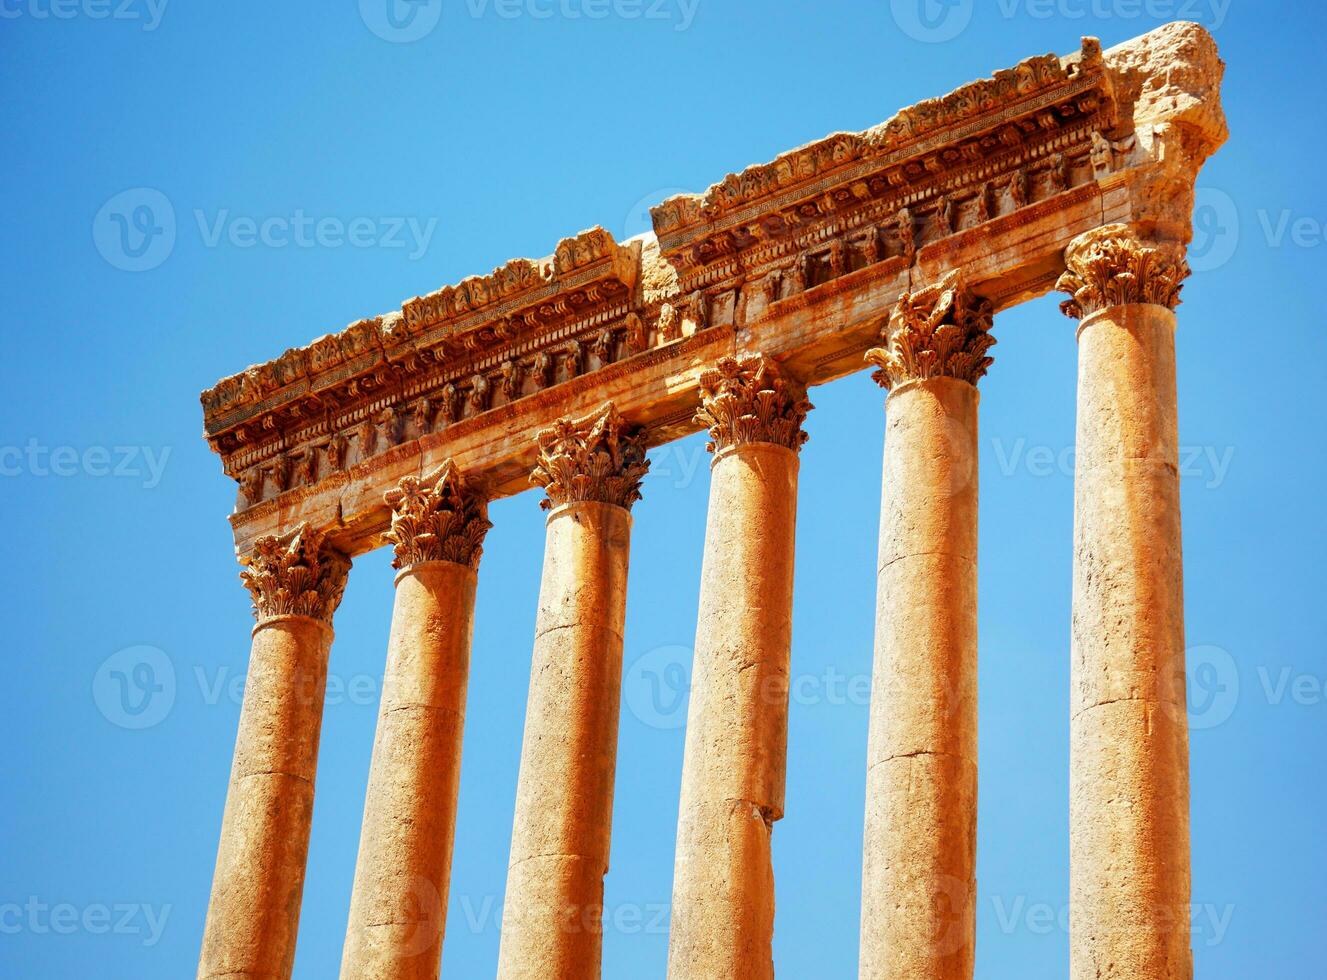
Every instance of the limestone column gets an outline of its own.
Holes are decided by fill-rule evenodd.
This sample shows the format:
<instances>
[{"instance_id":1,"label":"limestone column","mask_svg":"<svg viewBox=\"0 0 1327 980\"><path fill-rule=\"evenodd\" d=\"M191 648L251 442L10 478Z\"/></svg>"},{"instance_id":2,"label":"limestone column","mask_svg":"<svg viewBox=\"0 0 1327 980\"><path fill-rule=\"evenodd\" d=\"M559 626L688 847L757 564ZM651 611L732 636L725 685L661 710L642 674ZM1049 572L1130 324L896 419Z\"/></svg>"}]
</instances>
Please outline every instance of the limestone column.
<instances>
[{"instance_id":1,"label":"limestone column","mask_svg":"<svg viewBox=\"0 0 1327 980\"><path fill-rule=\"evenodd\" d=\"M331 620L344 591L350 561L323 544L322 535L305 524L287 536L259 538L240 576L252 595L257 624L253 631L251 654L198 973L199 978L289 978L292 971L307 856L328 657L333 636Z\"/></svg>"},{"instance_id":2,"label":"limestone column","mask_svg":"<svg viewBox=\"0 0 1327 980\"><path fill-rule=\"evenodd\" d=\"M759 354L726 357L699 379L702 405L696 419L709 428L712 474L680 802L667 975L674 980L773 978L772 945L776 896L771 857L772 826L784 813L794 548L799 450L807 437L801 428L810 407L801 389L783 381Z\"/></svg>"},{"instance_id":3,"label":"limestone column","mask_svg":"<svg viewBox=\"0 0 1327 980\"><path fill-rule=\"evenodd\" d=\"M452 858L478 563L489 524L485 501L470 490L456 466L450 461L423 479L407 478L385 498L394 513L388 539L395 545L396 593L382 697L370 772L341 975L344 980L436 980L439 974Z\"/></svg>"},{"instance_id":4,"label":"limestone column","mask_svg":"<svg viewBox=\"0 0 1327 980\"><path fill-rule=\"evenodd\" d=\"M866 980L970 980L974 969L977 772L977 636L978 382L991 363L991 305L965 290L956 272L933 286L902 297L888 320L884 347L870 352L867 359L880 367L873 378L888 391L879 556L875 649L869 728L859 974Z\"/></svg>"},{"instance_id":5,"label":"limestone column","mask_svg":"<svg viewBox=\"0 0 1327 980\"><path fill-rule=\"evenodd\" d=\"M1109 225L1079 237L1065 251L1068 269L1056 287L1073 295L1062 309L1080 321L1072 633L1070 821L1071 977L1122 980L1187 980L1193 975L1189 931L1190 867L1181 536L1177 438L1174 308L1188 270L1180 245L1144 241L1128 226Z\"/></svg>"},{"instance_id":6,"label":"limestone column","mask_svg":"<svg viewBox=\"0 0 1327 980\"><path fill-rule=\"evenodd\" d=\"M604 877L608 866L620 696L625 606L632 504L640 498L640 483L648 468L643 434L628 425L611 404L585 419L561 420L538 436L539 458L531 480L546 490L547 537L503 919L498 974L504 980L570 980L600 976Z\"/></svg>"}]
</instances>

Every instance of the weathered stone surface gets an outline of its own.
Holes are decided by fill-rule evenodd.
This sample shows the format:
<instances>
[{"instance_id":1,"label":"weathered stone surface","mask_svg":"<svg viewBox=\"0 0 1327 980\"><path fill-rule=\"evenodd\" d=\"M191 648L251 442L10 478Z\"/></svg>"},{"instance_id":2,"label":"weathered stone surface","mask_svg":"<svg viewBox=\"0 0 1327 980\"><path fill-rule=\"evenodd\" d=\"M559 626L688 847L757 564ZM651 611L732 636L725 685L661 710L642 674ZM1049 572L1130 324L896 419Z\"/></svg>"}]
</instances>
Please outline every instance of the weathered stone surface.
<instances>
[{"instance_id":1,"label":"weathered stone surface","mask_svg":"<svg viewBox=\"0 0 1327 980\"><path fill-rule=\"evenodd\" d=\"M1183 600L1173 311L1158 302L1103 306L1080 324L1073 603L1070 809L1071 977L1099 980L1186 980L1193 975L1189 928L1190 876ZM1126 233L1111 248L1121 261L1103 271L1132 276L1142 259L1127 254L1143 245ZM1164 287L1153 284L1144 294L1154 296Z\"/></svg>"},{"instance_id":2,"label":"weathered stone surface","mask_svg":"<svg viewBox=\"0 0 1327 980\"><path fill-rule=\"evenodd\" d=\"M675 980L698 980L710 977L771 978L775 899L771 852L771 826L783 816L792 620L792 600L798 464L797 450L807 438L801 427L810 406L799 389L782 378L757 354L725 360L702 378L701 420L711 427L713 459L698 622L683 769L672 907L668 975Z\"/></svg>"},{"instance_id":3,"label":"weathered stone surface","mask_svg":"<svg viewBox=\"0 0 1327 980\"><path fill-rule=\"evenodd\" d=\"M540 438L540 465L534 478L559 496L570 485L586 490L550 510L505 900L498 974L504 980L598 978L601 958L604 875L608 868L619 711L631 516L628 507L637 495L640 437L614 410L576 421L561 421ZM543 483L552 472L560 478Z\"/></svg>"},{"instance_id":4,"label":"weathered stone surface","mask_svg":"<svg viewBox=\"0 0 1327 980\"><path fill-rule=\"evenodd\" d=\"M331 617L343 591L349 562L322 547L321 534L306 528L286 540L261 540L244 576L253 594L260 619L254 631L244 697L198 974L200 980L225 977L290 978L292 970L309 839L328 656L332 640ZM302 608L303 614L283 613L288 608Z\"/></svg>"},{"instance_id":5,"label":"weathered stone surface","mask_svg":"<svg viewBox=\"0 0 1327 980\"><path fill-rule=\"evenodd\" d=\"M860 977L873 979L971 980L975 949L977 749L977 615L978 393L975 385L989 364L991 307L950 278L930 291L902 298L885 332L887 347L867 354L881 368L875 379L889 389L880 534L875 660L871 702L864 843Z\"/></svg>"},{"instance_id":6,"label":"weathered stone surface","mask_svg":"<svg viewBox=\"0 0 1327 980\"><path fill-rule=\"evenodd\" d=\"M1092 38L1069 57L1042 56L909 109L863 134L837 134L721 181L704 194L674 198L653 209L657 238L618 244L599 228L565 240L547 260L515 260L487 277L473 277L227 379L203 396L207 436L242 489L233 521L238 549L304 521L330 532L338 547L353 555L381 545L390 517L381 496L404 476L420 476L450 457L498 496L522 491L534 462L536 434L558 416L579 416L610 400L646 430L650 446L696 431L693 407L701 373L725 353L758 348L811 386L860 370L862 353L879 340L876 325L901 297L958 270L997 310L1048 291L1063 270L1062 251L1077 236L1110 222L1130 223L1176 243L1187 242L1196 170L1226 137L1218 92L1222 68L1210 36L1197 25L1176 23L1104 53Z\"/></svg>"},{"instance_id":7,"label":"weathered stone surface","mask_svg":"<svg viewBox=\"0 0 1327 980\"><path fill-rule=\"evenodd\" d=\"M408 479L387 499L394 512L392 531L399 571L381 703L367 793L341 973L346 980L437 980L445 927L457 803L478 562L488 525L485 501L467 487L455 465L447 464L424 482Z\"/></svg>"},{"instance_id":8,"label":"weathered stone surface","mask_svg":"<svg viewBox=\"0 0 1327 980\"><path fill-rule=\"evenodd\" d=\"M402 697L379 724L344 975L434 977L442 940L474 576L487 521L452 480L461 466L494 498L542 485L550 515L499 967L501 977L597 977L612 801L630 514L651 447L708 427L716 454L680 820L670 972L677 977L772 975L771 825L782 815L795 487L806 388L876 365L889 399L864 863L861 976L970 979L973 963L976 767L976 383L989 366L991 313L1058 287L1071 294L1064 311L1081 320L1075 544L1071 976L1093 980L1189 977L1187 755L1172 333L1199 168L1226 138L1216 45L1200 26L1176 22L1105 53L1093 38L1065 59L1046 54L908 110L863 133L836 134L654 208L654 235L619 244L600 228L564 240L548 259L512 261L224 380L202 396L207 437L240 490L231 523L259 618L199 976L289 977L302 883L331 616L343 590L347 556L393 542L401 574L388 682Z\"/></svg>"}]
</instances>

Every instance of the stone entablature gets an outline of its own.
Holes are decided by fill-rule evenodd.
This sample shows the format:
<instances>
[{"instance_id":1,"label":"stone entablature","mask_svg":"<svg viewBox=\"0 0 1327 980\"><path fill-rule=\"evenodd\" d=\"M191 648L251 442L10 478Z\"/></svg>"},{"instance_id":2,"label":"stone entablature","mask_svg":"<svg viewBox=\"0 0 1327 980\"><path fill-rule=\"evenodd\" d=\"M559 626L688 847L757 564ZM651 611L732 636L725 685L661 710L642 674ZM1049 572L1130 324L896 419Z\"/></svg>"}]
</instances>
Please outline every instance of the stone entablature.
<instances>
[{"instance_id":1,"label":"stone entablature","mask_svg":"<svg viewBox=\"0 0 1327 980\"><path fill-rule=\"evenodd\" d=\"M965 288L994 311L1048 292L1065 269L1064 250L1074 238L1108 223L1128 224L1150 239L1186 241L1196 170L1226 137L1219 99L1220 64L1210 35L1195 25L1174 23L1105 53L1092 38L1069 57L1042 56L901 112L865 133L835 135L728 178L703 194L672 198L652 211L657 234L619 244L601 228L564 240L546 260L514 260L487 276L472 277L225 380L203 395L206 436L241 489L232 523L239 549L306 520L351 555L382 545L392 517L382 497L405 476L420 477L452 458L489 500L528 489L538 433L559 417L581 417L611 400L654 446L694 432L701 376L726 355L759 349L784 376L806 387L862 370L866 352L878 346L896 301L961 269Z\"/></svg>"}]
</instances>

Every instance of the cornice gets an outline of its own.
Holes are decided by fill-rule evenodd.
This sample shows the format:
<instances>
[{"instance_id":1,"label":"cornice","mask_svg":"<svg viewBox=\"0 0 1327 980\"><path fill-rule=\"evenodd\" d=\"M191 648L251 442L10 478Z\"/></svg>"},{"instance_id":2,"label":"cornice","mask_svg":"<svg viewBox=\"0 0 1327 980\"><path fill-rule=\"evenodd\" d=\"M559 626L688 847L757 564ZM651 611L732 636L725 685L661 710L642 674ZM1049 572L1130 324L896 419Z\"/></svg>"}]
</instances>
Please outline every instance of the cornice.
<instances>
[{"instance_id":1,"label":"cornice","mask_svg":"<svg viewBox=\"0 0 1327 980\"><path fill-rule=\"evenodd\" d=\"M470 277L225 380L203 395L206 436L241 489L232 521L240 547L303 519L335 530L337 545L355 554L384 542L391 516L381 497L404 476L420 476L453 457L495 498L520 491L536 461L536 435L557 417L577 417L610 400L644 429L651 446L695 432L700 376L723 356L758 349L808 386L861 370L865 353L880 344L880 325L900 298L961 271L965 285L999 309L1048 292L1065 269L1065 250L1074 238L1107 224L1125 223L1150 240L1185 241L1197 168L1225 135L1219 95L1220 63L1209 35L1196 25L1171 24L1103 54L1091 38L1067 59L1042 55L943 97L921 103L862 133L837 134L725 179L704 194L671 199L653 211L657 234L619 243L600 228L564 240L547 259L510 261L487 276Z\"/></svg>"}]
</instances>

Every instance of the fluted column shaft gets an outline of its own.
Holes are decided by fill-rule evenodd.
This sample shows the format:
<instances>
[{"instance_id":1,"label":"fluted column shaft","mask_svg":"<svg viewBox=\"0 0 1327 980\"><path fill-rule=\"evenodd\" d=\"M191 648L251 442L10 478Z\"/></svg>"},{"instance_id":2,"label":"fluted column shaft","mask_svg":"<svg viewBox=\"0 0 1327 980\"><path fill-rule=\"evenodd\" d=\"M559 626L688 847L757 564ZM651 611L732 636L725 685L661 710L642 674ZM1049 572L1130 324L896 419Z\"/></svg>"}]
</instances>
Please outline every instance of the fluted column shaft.
<instances>
[{"instance_id":1,"label":"fluted column shaft","mask_svg":"<svg viewBox=\"0 0 1327 980\"><path fill-rule=\"evenodd\" d=\"M610 408L585 420L564 422L540 436L541 457L533 479L548 490L549 517L503 919L498 975L506 980L577 980L600 975L604 877L608 868L619 711L631 517L629 509L647 467L643 443Z\"/></svg>"},{"instance_id":2,"label":"fluted column shaft","mask_svg":"<svg viewBox=\"0 0 1327 980\"><path fill-rule=\"evenodd\" d=\"M710 425L714 453L678 824L668 974L674 980L710 978L771 978L775 891L771 854L772 826L784 813L798 458L805 436L800 427L809 407L799 390L789 388L757 354L725 359L702 377L702 421Z\"/></svg>"},{"instance_id":3,"label":"fluted column shaft","mask_svg":"<svg viewBox=\"0 0 1327 980\"><path fill-rule=\"evenodd\" d=\"M321 547L321 536L305 527L288 537L260 539L243 577L253 596L257 616L211 896L205 926L198 974L199 978L289 978L292 972L309 841L328 657L333 637L331 618L342 594L349 562Z\"/></svg>"},{"instance_id":4,"label":"fluted column shaft","mask_svg":"<svg viewBox=\"0 0 1327 980\"><path fill-rule=\"evenodd\" d=\"M875 655L870 712L863 865L860 977L877 980L971 980L974 965L977 772L977 639L978 381L990 363L990 305L964 292L953 274L933 288L903 297L890 319L883 348L868 355L881 368L875 379L889 389L880 532Z\"/></svg>"},{"instance_id":5,"label":"fluted column shaft","mask_svg":"<svg viewBox=\"0 0 1327 980\"><path fill-rule=\"evenodd\" d=\"M341 975L346 980L437 980L444 934L455 826L478 562L483 538L489 527L483 502L471 495L451 463L422 480L408 479L386 498L394 513L389 539L395 543L396 593L380 711L371 765Z\"/></svg>"},{"instance_id":6,"label":"fluted column shaft","mask_svg":"<svg viewBox=\"0 0 1327 980\"><path fill-rule=\"evenodd\" d=\"M1187 268L1179 247L1145 242L1124 226L1109 226L1076 240L1065 255L1069 269L1059 287L1074 294L1064 311L1080 319L1073 599L1070 809L1071 977L1097 980L1187 980L1193 975L1189 931L1190 865L1182 569L1173 309Z\"/></svg>"}]
</instances>

